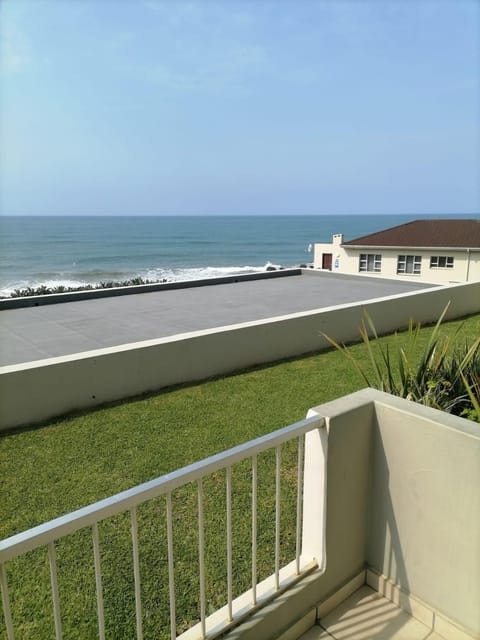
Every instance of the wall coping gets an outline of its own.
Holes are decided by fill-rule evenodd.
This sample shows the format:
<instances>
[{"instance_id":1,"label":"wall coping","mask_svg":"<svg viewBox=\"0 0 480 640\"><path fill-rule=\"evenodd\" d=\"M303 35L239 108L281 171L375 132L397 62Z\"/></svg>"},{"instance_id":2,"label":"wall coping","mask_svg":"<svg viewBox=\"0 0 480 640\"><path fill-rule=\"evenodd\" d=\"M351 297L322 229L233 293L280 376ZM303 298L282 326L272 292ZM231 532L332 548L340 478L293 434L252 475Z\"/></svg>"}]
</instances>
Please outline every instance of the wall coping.
<instances>
[{"instance_id":1,"label":"wall coping","mask_svg":"<svg viewBox=\"0 0 480 640\"><path fill-rule=\"evenodd\" d=\"M256 280L259 280L302 275L302 271L309 271L298 268L287 268L277 270L199 279L147 284L68 292L63 293L39 295L0 299L0 311L4 309L12 309L86 300L162 291L183 289Z\"/></svg>"}]
</instances>

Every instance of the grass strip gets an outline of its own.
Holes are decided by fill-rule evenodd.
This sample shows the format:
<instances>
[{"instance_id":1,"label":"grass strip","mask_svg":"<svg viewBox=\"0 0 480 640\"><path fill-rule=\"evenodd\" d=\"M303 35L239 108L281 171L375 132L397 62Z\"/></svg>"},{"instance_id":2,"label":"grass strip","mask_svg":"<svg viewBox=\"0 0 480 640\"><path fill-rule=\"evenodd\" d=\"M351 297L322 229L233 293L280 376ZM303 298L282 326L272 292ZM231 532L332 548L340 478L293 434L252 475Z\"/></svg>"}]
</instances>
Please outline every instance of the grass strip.
<instances>
[{"instance_id":1,"label":"grass strip","mask_svg":"<svg viewBox=\"0 0 480 640\"><path fill-rule=\"evenodd\" d=\"M4 435L0 439L0 539L8 536L303 418L309 408L362 388L363 381L340 352L333 350L249 370L223 378L176 388L56 421L42 427ZM128 513L102 522L99 527L105 590L105 614L108 638L133 638L135 629L133 578ZM138 514L145 638L167 638L169 633L166 552L165 501L159 498L139 507ZM66 638L83 640L97 637L91 531L82 531L58 543L59 584ZM53 630L47 558L43 548L7 565L14 624L19 638L32 639L53 637ZM174 493L174 536L177 589L177 629L179 633L198 619L197 540L195 487L185 487ZM207 571L207 614L225 604L226 580L225 541L225 477L220 473L205 480L206 561ZM239 594L250 585L250 466L244 462L233 469L234 575L234 596ZM259 579L273 572L274 518L274 454L266 454L259 459ZM282 452L282 563L293 558L295 536L296 448L287 444ZM471 342L480 334L480 314L466 319L456 339ZM368 353L363 343L352 346L352 353L368 367ZM433 328L421 328L418 346L428 344ZM462 322L456 321L442 325L442 334L453 334ZM393 336L379 339L384 343L394 340ZM6 633L0 620L0 638Z\"/></svg>"}]
</instances>

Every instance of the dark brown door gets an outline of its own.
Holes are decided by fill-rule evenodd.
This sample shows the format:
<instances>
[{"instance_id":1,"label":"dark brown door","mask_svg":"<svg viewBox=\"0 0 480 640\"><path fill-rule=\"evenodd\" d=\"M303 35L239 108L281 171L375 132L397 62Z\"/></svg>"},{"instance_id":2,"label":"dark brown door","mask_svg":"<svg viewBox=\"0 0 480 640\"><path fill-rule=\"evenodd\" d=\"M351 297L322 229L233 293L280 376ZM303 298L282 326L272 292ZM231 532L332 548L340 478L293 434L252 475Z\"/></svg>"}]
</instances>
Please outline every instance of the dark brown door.
<instances>
[{"instance_id":1,"label":"dark brown door","mask_svg":"<svg viewBox=\"0 0 480 640\"><path fill-rule=\"evenodd\" d=\"M332 270L332 254L330 253L323 253L322 256L322 269Z\"/></svg>"}]
</instances>

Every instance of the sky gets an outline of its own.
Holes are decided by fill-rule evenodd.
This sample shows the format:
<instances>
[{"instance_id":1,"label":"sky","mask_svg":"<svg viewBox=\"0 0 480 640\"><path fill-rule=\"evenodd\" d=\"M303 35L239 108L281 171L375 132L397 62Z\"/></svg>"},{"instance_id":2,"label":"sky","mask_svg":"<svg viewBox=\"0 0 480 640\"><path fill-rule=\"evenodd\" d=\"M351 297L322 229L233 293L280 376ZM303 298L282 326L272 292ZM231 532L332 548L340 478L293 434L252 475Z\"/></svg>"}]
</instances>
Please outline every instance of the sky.
<instances>
[{"instance_id":1,"label":"sky","mask_svg":"<svg viewBox=\"0 0 480 640\"><path fill-rule=\"evenodd\" d=\"M198 0L2 0L0 4L0 214L7 215L384 214L475 213L480 211L480 4L479 0L320 0Z\"/></svg>"}]
</instances>

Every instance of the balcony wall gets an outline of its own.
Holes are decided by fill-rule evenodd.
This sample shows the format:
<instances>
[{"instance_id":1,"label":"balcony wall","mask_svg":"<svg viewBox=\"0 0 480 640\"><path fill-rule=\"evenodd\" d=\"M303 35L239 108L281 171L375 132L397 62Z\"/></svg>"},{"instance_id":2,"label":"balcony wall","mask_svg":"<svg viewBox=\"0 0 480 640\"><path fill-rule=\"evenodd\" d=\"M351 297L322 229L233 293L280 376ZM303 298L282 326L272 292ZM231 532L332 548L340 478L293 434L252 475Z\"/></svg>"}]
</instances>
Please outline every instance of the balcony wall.
<instances>
[{"instance_id":1,"label":"balcony wall","mask_svg":"<svg viewBox=\"0 0 480 640\"><path fill-rule=\"evenodd\" d=\"M54 555L54 540L165 492L252 455L253 449L264 449L285 441L300 429L310 435L319 428L323 436L305 440L305 469L302 554L308 562L314 556L320 567L283 592L228 634L229 640L292 640L315 621L315 609L340 590L345 597L366 580L365 569L369 568L381 576L379 583L395 586L429 613L429 626L447 640L480 639L480 429L480 425L370 389L366 389L309 410L309 416L321 419L293 425L272 435L274 443L267 436L150 482L4 541L1 562L48 542ZM323 527L326 520L326 567L323 556ZM184 637L204 637L193 626ZM141 603L140 581L135 578L136 595ZM315 509L319 504L327 507L324 521L322 509ZM321 526L312 527L318 521L317 514L321 513ZM0 583L5 574L0 566Z\"/></svg>"},{"instance_id":2,"label":"balcony wall","mask_svg":"<svg viewBox=\"0 0 480 640\"><path fill-rule=\"evenodd\" d=\"M475 633L480 634L480 425L416 406L413 411L391 398L385 403L376 401L376 425L374 429L369 528L367 539L367 563L389 578L408 593L412 593L451 619Z\"/></svg>"},{"instance_id":3,"label":"balcony wall","mask_svg":"<svg viewBox=\"0 0 480 640\"><path fill-rule=\"evenodd\" d=\"M480 508L480 425L368 389L317 407L311 411L327 418L328 438L326 571L323 575L313 574L229 635L234 639L277 638L302 618L313 625L315 607L358 575L367 565L427 605L439 625L447 625L452 638L480 638Z\"/></svg>"}]
</instances>

